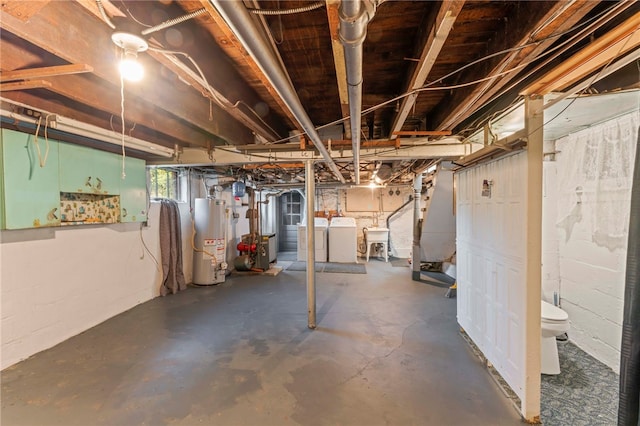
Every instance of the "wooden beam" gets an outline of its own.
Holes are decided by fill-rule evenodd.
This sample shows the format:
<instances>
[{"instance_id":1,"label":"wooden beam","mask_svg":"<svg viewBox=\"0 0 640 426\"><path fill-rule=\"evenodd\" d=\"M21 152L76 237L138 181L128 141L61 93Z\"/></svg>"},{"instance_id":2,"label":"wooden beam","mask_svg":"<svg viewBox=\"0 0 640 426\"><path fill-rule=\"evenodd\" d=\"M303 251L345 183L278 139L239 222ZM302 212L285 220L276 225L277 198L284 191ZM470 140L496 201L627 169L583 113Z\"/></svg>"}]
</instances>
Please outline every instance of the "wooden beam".
<instances>
[{"instance_id":1,"label":"wooden beam","mask_svg":"<svg viewBox=\"0 0 640 426\"><path fill-rule=\"evenodd\" d=\"M3 92L19 90L23 90L39 88L47 88L51 87L51 83L47 81L43 80L28 80L30 81L13 82L0 84L0 92Z\"/></svg>"},{"instance_id":2,"label":"wooden beam","mask_svg":"<svg viewBox=\"0 0 640 426\"><path fill-rule=\"evenodd\" d=\"M144 125L169 136L175 141L194 146L208 146L213 139L212 135L199 131L170 115L164 114L160 108L137 97L128 97L125 92L125 119L127 126ZM120 91L104 85L96 84L94 80L78 75L69 75L60 77L53 77L45 81L49 90L73 101L113 116L117 125L120 121ZM21 66L23 58L29 62L29 56L16 45L7 43L2 46L1 50L4 61ZM164 116L162 120L155 120L160 116ZM58 107L53 112L58 113ZM60 114L75 118L60 112ZM152 127L147 123L153 123Z\"/></svg>"},{"instance_id":3,"label":"wooden beam","mask_svg":"<svg viewBox=\"0 0 640 426\"><path fill-rule=\"evenodd\" d=\"M249 170L260 169L293 169L304 168L304 163L297 162L295 163L277 163L255 164L249 164L243 165L243 169Z\"/></svg>"},{"instance_id":4,"label":"wooden beam","mask_svg":"<svg viewBox=\"0 0 640 426\"><path fill-rule=\"evenodd\" d=\"M280 139L280 135L262 122L258 120L254 116L247 113L237 105L236 106L212 86L210 91L206 84L199 75L194 72L185 64L172 55L169 55L154 51L149 51L148 54L188 83L205 97L216 103L226 110L229 114L237 120L245 125L257 134L272 142L276 140ZM227 105L223 105L225 100Z\"/></svg>"},{"instance_id":5,"label":"wooden beam","mask_svg":"<svg viewBox=\"0 0 640 426\"><path fill-rule=\"evenodd\" d=\"M418 64L415 68L403 93L410 92L423 86L444 45L465 2L460 0L447 0L442 2L431 31L423 42ZM417 93L403 98L398 112L395 116L391 127L390 138L395 138L397 131L401 130L414 105L418 95Z\"/></svg>"},{"instance_id":6,"label":"wooden beam","mask_svg":"<svg viewBox=\"0 0 640 426\"><path fill-rule=\"evenodd\" d=\"M9 71L3 71L0 75L0 82L4 82L20 80L24 80L48 77L81 73L90 72L94 71L91 66L84 64L71 64L67 65L24 69Z\"/></svg>"},{"instance_id":7,"label":"wooden beam","mask_svg":"<svg viewBox=\"0 0 640 426\"><path fill-rule=\"evenodd\" d=\"M111 30L107 25L97 24L98 21L75 2L55 2L55 7L46 7L26 23L4 13L0 13L3 31L7 31L71 63L86 63L94 68L94 75L108 82L105 87L109 87L114 91L119 91L120 81L115 65L117 50L111 40ZM164 114L169 114L228 141L244 143L252 142L254 137L246 127L232 118L221 108L213 105L213 120L209 120L209 101L194 91L184 90L182 86L163 81L159 69L151 70L147 68L147 77L136 85L127 83L125 91L130 98L135 95L163 111L162 115L157 115L155 120L161 120ZM146 66L150 66L154 63L142 55L138 58ZM147 123L151 128L154 123Z\"/></svg>"},{"instance_id":8,"label":"wooden beam","mask_svg":"<svg viewBox=\"0 0 640 426\"><path fill-rule=\"evenodd\" d=\"M50 0L45 0L39 1L34 0L30 1L4 1L0 2L0 8L3 12L15 17L26 23L30 18L36 14L50 2Z\"/></svg>"},{"instance_id":9,"label":"wooden beam","mask_svg":"<svg viewBox=\"0 0 640 426\"><path fill-rule=\"evenodd\" d=\"M125 93L125 124L127 128L139 125L150 127L157 131L180 141L182 145L199 146L206 147L212 144L213 137L205 133L187 125L183 122L169 115L165 115L158 107L138 98L127 98ZM113 116L113 120L119 128L121 110L119 94L105 87L92 84L85 79L78 77L67 77L63 79L57 78L52 79L53 84L50 90L75 101L84 104ZM163 117L157 121L156 117ZM153 123L152 128L149 123Z\"/></svg>"},{"instance_id":10,"label":"wooden beam","mask_svg":"<svg viewBox=\"0 0 640 426\"><path fill-rule=\"evenodd\" d=\"M343 119L349 116L349 111L348 92L346 70L346 64L344 50L343 46L339 38L339 10L340 0L326 0L326 4L328 23L330 31L334 63L336 74L340 104L341 113ZM351 139L351 130L349 125L344 125L345 138Z\"/></svg>"},{"instance_id":11,"label":"wooden beam","mask_svg":"<svg viewBox=\"0 0 640 426\"><path fill-rule=\"evenodd\" d=\"M517 29L517 34L513 30L491 40L487 50L491 52L503 50L505 46L521 48L503 56L486 61L483 65L471 69L464 76L464 80L470 81L489 76L496 76L467 89L458 89L451 98L449 105L454 105L453 109L441 110L435 113L434 123L438 129L453 128L480 108L508 83L517 77L518 71L510 73L506 71L520 69L521 65L533 60L549 47L552 43L556 42L556 38L548 38L552 34L564 31L570 28L592 9L598 3L588 0L578 0L571 2L558 1L552 2L519 2L521 11L519 21L511 23L511 27ZM509 35L514 39L508 39Z\"/></svg>"},{"instance_id":12,"label":"wooden beam","mask_svg":"<svg viewBox=\"0 0 640 426\"><path fill-rule=\"evenodd\" d=\"M450 136L453 132L450 130L441 130L439 131L394 131L392 135L399 136Z\"/></svg>"},{"instance_id":13,"label":"wooden beam","mask_svg":"<svg viewBox=\"0 0 640 426\"><path fill-rule=\"evenodd\" d=\"M261 97L267 101L269 105L273 110L278 112L289 121L290 127L302 131L303 130L293 115L263 72L258 65L244 48L240 42L209 0L196 0L194 1L181 1L180 6L189 12L203 7L207 12L209 20L205 22L204 27L212 36L220 48L250 76L247 80L250 85L256 89L259 87L263 90L257 90ZM274 54L279 54L275 50Z\"/></svg>"},{"instance_id":14,"label":"wooden beam","mask_svg":"<svg viewBox=\"0 0 640 426\"><path fill-rule=\"evenodd\" d=\"M190 21L192 35L199 43L187 43L179 49L196 60L200 69L206 78L207 83L183 55L170 55L149 50L148 54L198 91L204 96L224 109L232 116L251 129L254 133L268 141L275 141L288 133L290 127L285 124L286 117L280 113L277 104L269 105L265 114L260 115L253 111L256 105L264 104L271 96L267 93L263 96L250 84L246 84L245 79L239 70L238 66L225 58L225 51L221 48L213 34L212 28L218 28L207 12ZM170 16L178 16L198 10L214 9L210 4L204 5L199 1L177 1L166 5L164 11ZM149 2L128 2L128 11L135 16L144 17L149 15ZM159 41L151 38L150 45L163 46ZM164 40L162 33L157 33L157 39ZM213 89L208 91L207 84Z\"/></svg>"},{"instance_id":15,"label":"wooden beam","mask_svg":"<svg viewBox=\"0 0 640 426\"><path fill-rule=\"evenodd\" d=\"M38 110L54 112L63 116L69 118L110 130L111 126L110 121L99 117L95 114L81 112L63 105L55 101L46 100L29 92L19 91L3 93L3 97L32 107ZM182 140L173 140L159 133L142 126L138 126L130 132L131 136L169 148L173 148L175 143L180 143ZM119 125L116 130L120 129Z\"/></svg>"},{"instance_id":16,"label":"wooden beam","mask_svg":"<svg viewBox=\"0 0 640 426\"><path fill-rule=\"evenodd\" d=\"M528 87L522 94L529 95L536 94L541 95L560 90L594 72L607 64L613 59L637 48L640 44L640 30L638 30L638 22L640 22L640 11L618 25L560 64Z\"/></svg>"}]
</instances>

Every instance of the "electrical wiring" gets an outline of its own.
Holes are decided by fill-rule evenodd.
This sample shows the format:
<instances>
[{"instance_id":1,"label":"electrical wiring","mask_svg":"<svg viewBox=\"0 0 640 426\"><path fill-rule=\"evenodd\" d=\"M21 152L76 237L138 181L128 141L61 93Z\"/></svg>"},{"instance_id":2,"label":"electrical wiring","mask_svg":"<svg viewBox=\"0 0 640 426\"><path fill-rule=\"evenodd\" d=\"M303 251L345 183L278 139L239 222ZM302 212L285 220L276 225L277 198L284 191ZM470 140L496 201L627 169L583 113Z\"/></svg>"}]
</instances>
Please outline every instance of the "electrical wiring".
<instances>
[{"instance_id":1,"label":"electrical wiring","mask_svg":"<svg viewBox=\"0 0 640 426\"><path fill-rule=\"evenodd\" d=\"M609 67L616 57L618 57L623 50L624 50L631 39L629 36L625 41L620 47L617 53L611 57L607 63L594 75L587 87L580 92L578 96L574 96L572 100L559 112L553 117L547 121L543 123L541 127L545 126L552 122L565 112L568 108L572 106L578 98L580 94L584 93L587 89L591 87L599 78L602 73ZM640 27L635 30L640 32ZM539 130L538 127L535 131Z\"/></svg>"},{"instance_id":2,"label":"electrical wiring","mask_svg":"<svg viewBox=\"0 0 640 426\"><path fill-rule=\"evenodd\" d=\"M146 24L137 19L131 12L127 6L125 1L121 1L122 5L125 9L126 10L128 15L137 23L142 26L146 28L151 28L152 26L153 25Z\"/></svg>"},{"instance_id":3,"label":"electrical wiring","mask_svg":"<svg viewBox=\"0 0 640 426\"><path fill-rule=\"evenodd\" d=\"M214 100L220 105L225 108L237 109L241 104L264 125L274 135L278 136L278 133L250 106L243 101L239 100L233 103L218 94L209 83L204 73L196 61L188 53L180 51L168 50L161 48L149 46L149 50L164 54L165 55L180 55L185 57L194 67L203 81L205 88Z\"/></svg>"},{"instance_id":4,"label":"electrical wiring","mask_svg":"<svg viewBox=\"0 0 640 426\"><path fill-rule=\"evenodd\" d=\"M122 168L121 179L125 179L126 175L126 171L125 169L126 163L125 140L125 107L124 82L124 78L121 72L120 75L120 89L121 101L120 105L121 109L121 121L122 125L121 140Z\"/></svg>"},{"instance_id":5,"label":"electrical wiring","mask_svg":"<svg viewBox=\"0 0 640 426\"><path fill-rule=\"evenodd\" d=\"M578 25L558 34L560 35L565 35L576 30L589 25L610 13L615 12L617 8L626 7L623 3L617 3L611 7L603 11ZM528 65L541 59L562 48L573 41L581 35L579 31L578 32L551 49L547 50L543 53L539 55L533 60L526 63ZM523 75L501 90L497 96L507 93L513 89L535 73L537 69L533 69L524 75ZM522 97L517 97L509 107L521 101ZM474 132L479 129L475 128L465 129ZM477 121L483 121L485 120L481 117ZM466 111L467 111L473 106L469 105ZM554 33L550 36L556 36ZM545 38L540 41L546 40Z\"/></svg>"},{"instance_id":6,"label":"electrical wiring","mask_svg":"<svg viewBox=\"0 0 640 426\"><path fill-rule=\"evenodd\" d=\"M45 167L48 158L49 152L49 143L47 134L48 122L49 116L52 114L47 114L45 121L44 137L45 137L46 148L44 158L43 158L39 144L38 138L39 136L39 132L42 120L42 116L39 117L34 138L34 144L36 148L37 153L39 162L39 166L42 168Z\"/></svg>"},{"instance_id":7,"label":"electrical wiring","mask_svg":"<svg viewBox=\"0 0 640 426\"><path fill-rule=\"evenodd\" d=\"M195 236L196 234L195 223L194 219L193 214L190 215L192 227L191 244L192 248L194 252L206 254L212 258L214 265L214 267L217 267L218 262L216 256L206 250L202 249L197 249L195 246Z\"/></svg>"},{"instance_id":8,"label":"electrical wiring","mask_svg":"<svg viewBox=\"0 0 640 426\"><path fill-rule=\"evenodd\" d=\"M248 11L253 14L270 16L285 15L302 13L314 10L322 7L325 5L324 2L317 2L309 5L295 8L287 9L265 9L247 8Z\"/></svg>"},{"instance_id":9,"label":"electrical wiring","mask_svg":"<svg viewBox=\"0 0 640 426\"><path fill-rule=\"evenodd\" d=\"M146 251L152 259L156 266L156 269L161 273L163 272L162 271L159 263L157 259L150 250L147 245L144 239L142 229L143 231L144 223L140 223L139 232L140 239L144 249L142 256L141 255L140 260L144 260L144 251Z\"/></svg>"},{"instance_id":10,"label":"electrical wiring","mask_svg":"<svg viewBox=\"0 0 640 426\"><path fill-rule=\"evenodd\" d=\"M541 43L548 40L558 38L576 31L605 15L605 14L618 6L614 5L609 8L588 19L587 20L564 31L551 34L539 40L489 54L477 59L454 70L446 75L428 83L417 89L409 91L366 109L362 110L361 115L367 114L406 97L414 95L422 91L427 91L450 90L472 85L513 72L529 65L552 53L567 44L571 39L560 44L551 49L547 50L530 61L524 62L515 67L490 77L456 85L448 86L442 86L432 87L436 84L459 73L472 66L497 56L521 50ZM345 122L350 119L350 115L316 127L316 130L318 130ZM275 144L285 143L290 140L301 136L297 135L287 137L270 143Z\"/></svg>"}]
</instances>

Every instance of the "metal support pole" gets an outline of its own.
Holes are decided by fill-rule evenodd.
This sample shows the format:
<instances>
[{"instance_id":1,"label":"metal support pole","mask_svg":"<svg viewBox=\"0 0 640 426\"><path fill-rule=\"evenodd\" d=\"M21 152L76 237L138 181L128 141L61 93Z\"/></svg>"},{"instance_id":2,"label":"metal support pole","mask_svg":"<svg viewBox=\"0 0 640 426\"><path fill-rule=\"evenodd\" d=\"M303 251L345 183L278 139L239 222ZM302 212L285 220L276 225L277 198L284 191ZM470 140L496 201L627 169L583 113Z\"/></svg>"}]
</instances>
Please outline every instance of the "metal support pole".
<instances>
[{"instance_id":1,"label":"metal support pole","mask_svg":"<svg viewBox=\"0 0 640 426\"><path fill-rule=\"evenodd\" d=\"M306 211L307 223L306 230L307 248L306 252L307 290L308 320L308 328L312 329L316 329L316 302L315 279L315 187L314 164L312 160L307 160L305 166L305 173Z\"/></svg>"},{"instance_id":2,"label":"metal support pole","mask_svg":"<svg viewBox=\"0 0 640 426\"><path fill-rule=\"evenodd\" d=\"M419 282L421 278L420 273L421 251L420 242L422 233L421 196L422 185L423 177L421 172L414 177L414 203L413 226L412 264L412 279Z\"/></svg>"}]
</instances>

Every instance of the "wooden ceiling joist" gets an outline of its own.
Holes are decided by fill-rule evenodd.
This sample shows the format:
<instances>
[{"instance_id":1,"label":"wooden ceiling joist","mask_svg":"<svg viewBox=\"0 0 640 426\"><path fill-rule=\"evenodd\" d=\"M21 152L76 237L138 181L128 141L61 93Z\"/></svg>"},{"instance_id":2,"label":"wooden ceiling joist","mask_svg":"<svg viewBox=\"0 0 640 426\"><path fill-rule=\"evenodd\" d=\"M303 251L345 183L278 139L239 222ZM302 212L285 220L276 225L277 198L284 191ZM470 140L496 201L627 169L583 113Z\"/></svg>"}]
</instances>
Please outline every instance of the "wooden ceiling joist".
<instances>
[{"instance_id":1,"label":"wooden ceiling joist","mask_svg":"<svg viewBox=\"0 0 640 426\"><path fill-rule=\"evenodd\" d=\"M191 11L191 9L204 8L213 23L205 25L207 29L223 51L231 58L250 71L251 75L262 88L267 91L272 101L270 106L281 113L285 117L289 120L291 126L299 131L303 131L295 118L261 69L258 65L244 48L240 42L209 0L197 0L195 1L185 1L181 2L181 6L186 10Z\"/></svg>"},{"instance_id":2,"label":"wooden ceiling joist","mask_svg":"<svg viewBox=\"0 0 640 426\"><path fill-rule=\"evenodd\" d=\"M338 89L341 113L343 119L349 118L349 110L348 93L346 69L346 63L344 49L339 38L339 10L340 0L326 0L327 15L331 38L331 42ZM344 125L345 138L351 139L351 130L349 125Z\"/></svg>"},{"instance_id":3,"label":"wooden ceiling joist","mask_svg":"<svg viewBox=\"0 0 640 426\"><path fill-rule=\"evenodd\" d=\"M464 4L464 1L456 0L448 0L442 2L436 18L435 24L423 44L417 65L413 72L405 89L404 94L420 88L423 86L445 43ZM414 106L419 93L416 93L403 98L398 111L395 116L391 127L390 138L395 138L397 133L403 126Z\"/></svg>"},{"instance_id":4,"label":"wooden ceiling joist","mask_svg":"<svg viewBox=\"0 0 640 426\"><path fill-rule=\"evenodd\" d=\"M572 2L520 2L519 6L527 9L522 9L517 22L513 24L514 28L519 28L519 36L513 32L504 34L492 40L489 46L488 52L496 52L502 50L506 46L521 47L506 55L501 59L488 60L490 71L479 74L466 73L468 80L483 78L486 79L467 90L458 90L453 97L452 104L457 106L451 110L439 112L435 120L439 129L454 128L492 98L507 84L516 77L519 73L507 71L520 69L522 65L532 61L557 40L551 34L560 33L569 29L589 12L598 3L588 0L577 0ZM546 10L540 6L549 6ZM508 40L515 37L520 37L515 40Z\"/></svg>"},{"instance_id":5,"label":"wooden ceiling joist","mask_svg":"<svg viewBox=\"0 0 640 426\"><path fill-rule=\"evenodd\" d=\"M93 68L86 64L68 64L70 65L65 65L46 67L34 68L9 71L4 71L0 73L0 83L21 80L39 79L48 77L81 73L92 72Z\"/></svg>"},{"instance_id":6,"label":"wooden ceiling joist","mask_svg":"<svg viewBox=\"0 0 640 426\"><path fill-rule=\"evenodd\" d=\"M441 130L439 131L394 131L393 134L395 136L450 136L453 132L450 130Z\"/></svg>"},{"instance_id":7,"label":"wooden ceiling joist","mask_svg":"<svg viewBox=\"0 0 640 426\"><path fill-rule=\"evenodd\" d=\"M567 60L563 62L522 92L526 95L535 94L543 95L551 92L560 90L594 72L609 63L614 58L640 47L640 11L610 31L590 44Z\"/></svg>"},{"instance_id":8,"label":"wooden ceiling joist","mask_svg":"<svg viewBox=\"0 0 640 426\"><path fill-rule=\"evenodd\" d=\"M39 88L51 88L51 83L47 81L43 80L27 80L29 81L24 81L4 83L0 83L0 92L6 92L11 91L32 89Z\"/></svg>"},{"instance_id":9,"label":"wooden ceiling joist","mask_svg":"<svg viewBox=\"0 0 640 426\"><path fill-rule=\"evenodd\" d=\"M71 63L84 63L94 68L93 75L110 83L114 91L119 91L120 79L116 71L115 62L116 58L114 45L111 40L111 31L107 25L98 25L96 19L72 2L55 2L55 7L46 7L30 19L28 25L13 17L4 13L0 13L3 31L7 31ZM252 142L254 137L245 126L233 119L222 109L214 105L213 120L209 120L209 101L196 92L182 90L166 83L161 90L157 90L153 82L143 81L136 85L128 85L126 88L128 95L138 97L156 106L166 114L176 117L226 140ZM84 34L81 41L74 37L75 34ZM186 136L183 140L188 143Z\"/></svg>"}]
</instances>

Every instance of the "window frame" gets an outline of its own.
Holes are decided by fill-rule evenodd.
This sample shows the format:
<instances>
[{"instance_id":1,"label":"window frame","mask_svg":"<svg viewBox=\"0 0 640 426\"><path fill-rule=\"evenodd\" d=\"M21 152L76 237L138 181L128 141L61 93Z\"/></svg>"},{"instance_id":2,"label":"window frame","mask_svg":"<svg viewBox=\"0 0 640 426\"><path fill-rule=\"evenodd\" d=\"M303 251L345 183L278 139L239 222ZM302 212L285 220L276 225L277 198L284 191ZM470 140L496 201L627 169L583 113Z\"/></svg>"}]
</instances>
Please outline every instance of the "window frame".
<instances>
[{"instance_id":1,"label":"window frame","mask_svg":"<svg viewBox=\"0 0 640 426\"><path fill-rule=\"evenodd\" d=\"M155 166L147 168L147 172L150 198L152 200L170 199L179 202L183 202L182 191L182 186L181 182L182 174L180 170L170 167L158 167ZM165 192L160 191L160 185L164 184L158 176L159 172L165 175L164 178Z\"/></svg>"}]
</instances>

